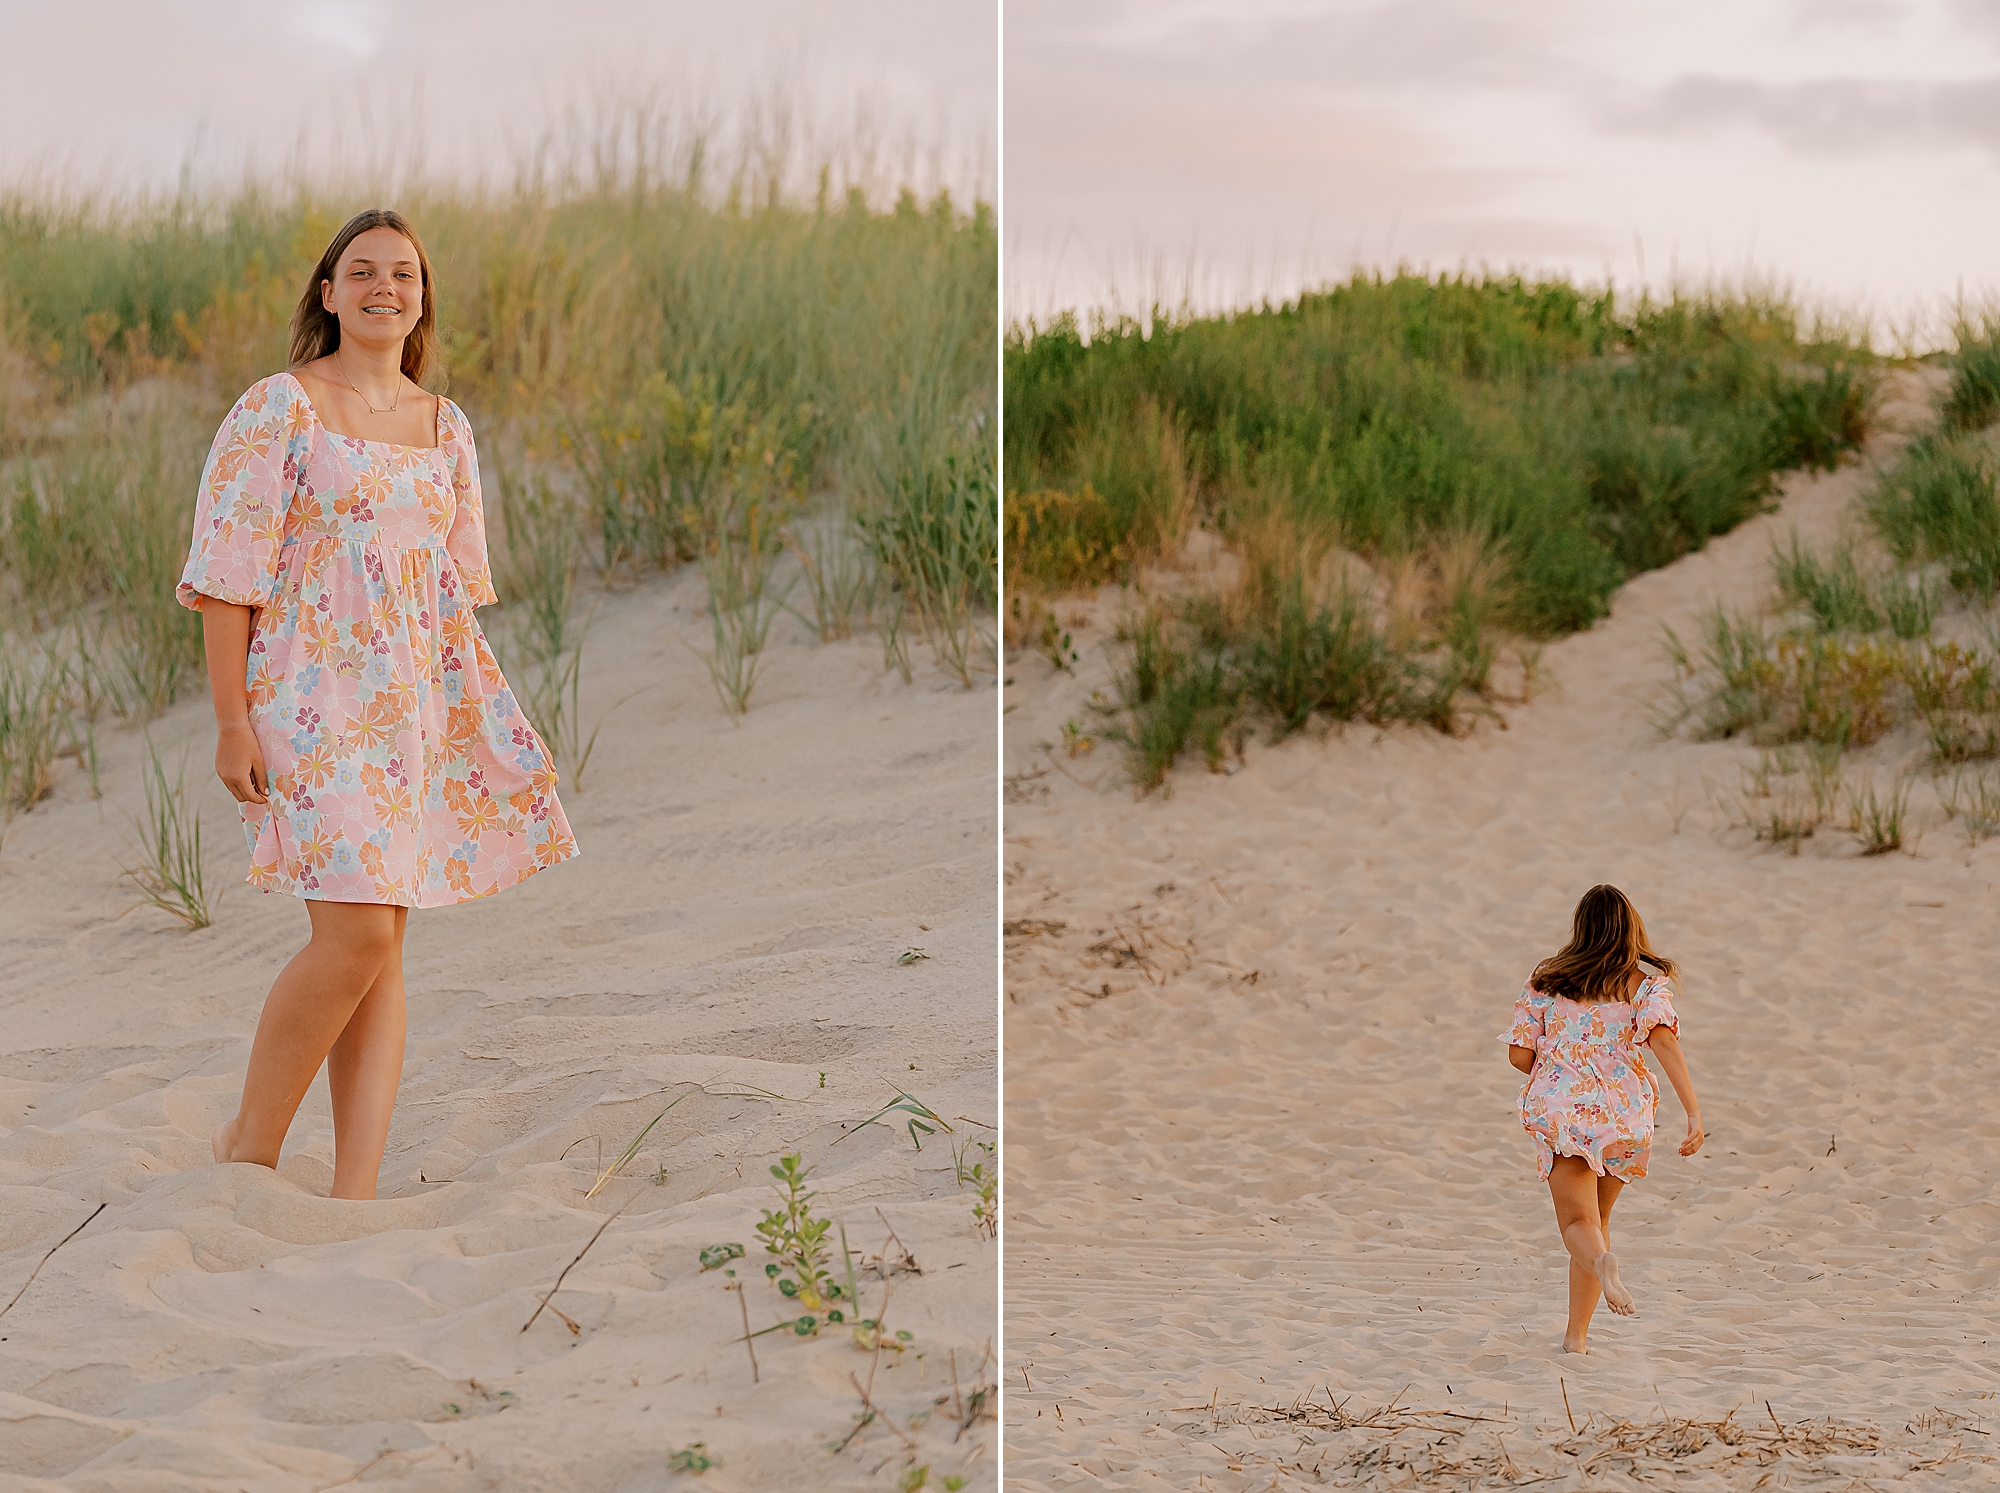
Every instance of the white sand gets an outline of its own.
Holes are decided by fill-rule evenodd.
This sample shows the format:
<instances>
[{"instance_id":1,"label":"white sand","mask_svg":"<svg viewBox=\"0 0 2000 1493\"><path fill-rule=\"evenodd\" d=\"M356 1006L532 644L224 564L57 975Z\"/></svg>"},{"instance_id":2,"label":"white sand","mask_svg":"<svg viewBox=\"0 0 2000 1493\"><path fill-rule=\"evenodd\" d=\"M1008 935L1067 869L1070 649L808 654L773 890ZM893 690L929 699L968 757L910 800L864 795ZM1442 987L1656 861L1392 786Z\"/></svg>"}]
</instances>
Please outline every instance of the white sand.
<instances>
[{"instance_id":1,"label":"white sand","mask_svg":"<svg viewBox=\"0 0 2000 1493\"><path fill-rule=\"evenodd\" d=\"M1040 748L1103 682L1112 599L1100 599L1076 679L1025 653L1010 660L1006 868L1007 1408L1010 1488L1253 1488L1403 1481L1395 1466L1338 1470L1369 1439L1242 1423L1227 1407L1282 1404L1304 1394L1496 1416L1515 1464L1569 1486L1637 1487L1614 1462L1574 1482L1560 1380L1578 1417L1722 1416L1839 1417L1883 1427L1887 1454L1792 1457L1766 1468L1719 1443L1693 1458L1678 1487L1883 1487L1921 1456L2000 1451L1995 1085L2000 1037L1991 1008L2000 844L1969 851L1956 826L1932 825L1915 854L1864 859L1838 834L1791 858L1723 831L1702 784L1734 785L1749 748L1657 739L1644 714L1667 677L1660 624L1690 629L1716 597L1754 605L1769 595L1767 553L1795 522L1810 539L1830 536L1865 480L1853 469L1787 482L1783 508L1624 588L1609 620L1546 651L1557 691L1460 741L1412 728L1254 746L1233 778L1183 762L1166 795L1135 802L1104 746L1076 760ZM1711 1136L1698 1159L1674 1155L1684 1118L1668 1089L1650 1178L1626 1190L1612 1232L1640 1317L1597 1316L1590 1358L1563 1355L1564 1261L1499 1034L1527 970L1564 940L1576 896L1602 879L1633 894L1660 948L1685 964L1684 1039ZM1896 1486L1995 1486L2000 1465L1961 1459ZM1931 1407L1982 1420L1989 1436L1903 1427ZM1920 418L1921 381L1897 375L1893 416Z\"/></svg>"},{"instance_id":2,"label":"white sand","mask_svg":"<svg viewBox=\"0 0 2000 1493\"><path fill-rule=\"evenodd\" d=\"M0 1326L0 1488L53 1490L590 1490L665 1488L668 1452L700 1442L722 1462L702 1488L884 1487L908 1458L879 1423L838 1459L825 1448L852 1428L870 1359L847 1339L759 1338L762 1384L753 1388L736 1298L695 1257L709 1243L745 1242L753 1325L797 1315L765 1280L755 1218L774 1202L767 1167L789 1150L818 1166L821 1211L841 1215L858 1254L880 1249L887 1217L924 1271L897 1279L887 1325L915 1335L902 1362L882 1361L875 1396L899 1427L918 1414L916 1461L993 1488L995 1424L949 1425L947 1355L970 1389L997 1322L997 1247L974 1234L972 1193L955 1185L948 1135L914 1149L902 1131L843 1132L906 1086L972 1139L995 1122L993 696L945 680L918 643L916 684L886 676L873 639L819 646L784 620L747 719L732 728L682 637L703 642L700 578L690 574L610 598L586 649L586 716L644 683L663 682L610 717L581 790L561 789L583 856L493 900L413 915L406 946L412 1038L378 1203L329 1201L333 1137L323 1078L305 1102L279 1172L209 1163L209 1129L233 1105L267 983L305 936L302 907L246 888L234 809L206 771L213 740L206 701L187 702L153 730L206 787L214 875L231 885L213 929L189 934L114 884L141 796L136 732L103 734L103 806L70 763L54 800L13 821L0 858L0 1304L100 1201L105 1212L55 1255ZM786 1103L690 1098L660 1122L626 1173L588 1203L597 1146L613 1158L683 1080L774 1089ZM535 1303L607 1215L630 1202L554 1299L582 1334L547 1312L523 1335ZM883 1286L864 1276L864 1304L878 1309Z\"/></svg>"}]
</instances>

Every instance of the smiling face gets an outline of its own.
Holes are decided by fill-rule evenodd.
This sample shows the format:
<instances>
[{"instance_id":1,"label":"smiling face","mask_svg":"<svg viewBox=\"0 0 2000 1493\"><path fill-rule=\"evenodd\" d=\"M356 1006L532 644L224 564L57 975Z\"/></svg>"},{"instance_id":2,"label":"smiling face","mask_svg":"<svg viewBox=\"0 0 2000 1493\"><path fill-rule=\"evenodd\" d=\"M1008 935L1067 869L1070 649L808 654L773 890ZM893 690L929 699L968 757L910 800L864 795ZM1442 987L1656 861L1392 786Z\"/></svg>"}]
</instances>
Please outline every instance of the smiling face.
<instances>
[{"instance_id":1,"label":"smiling face","mask_svg":"<svg viewBox=\"0 0 2000 1493\"><path fill-rule=\"evenodd\" d=\"M373 346L393 345L414 331L424 308L423 272L416 247L406 236L389 227L376 227L355 236L341 256L330 280L321 281L321 303L339 319L342 338Z\"/></svg>"}]
</instances>

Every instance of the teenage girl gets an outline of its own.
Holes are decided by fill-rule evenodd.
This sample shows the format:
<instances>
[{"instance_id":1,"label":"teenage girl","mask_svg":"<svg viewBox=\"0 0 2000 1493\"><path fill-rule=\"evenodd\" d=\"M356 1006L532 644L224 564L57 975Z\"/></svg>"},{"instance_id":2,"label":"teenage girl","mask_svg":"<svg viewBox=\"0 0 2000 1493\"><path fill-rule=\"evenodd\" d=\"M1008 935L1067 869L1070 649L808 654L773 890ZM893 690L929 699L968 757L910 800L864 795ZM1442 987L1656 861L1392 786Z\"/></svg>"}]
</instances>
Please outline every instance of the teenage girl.
<instances>
[{"instance_id":1,"label":"teenage girl","mask_svg":"<svg viewBox=\"0 0 2000 1493\"><path fill-rule=\"evenodd\" d=\"M1568 1352L1586 1353L1588 1329L1600 1293L1615 1314L1635 1315L1636 1307L1608 1244L1609 1216L1624 1185L1647 1175L1659 1089L1638 1049L1649 1048L1668 1077L1686 1114L1687 1132L1678 1154L1695 1155L1705 1140L1699 1104L1677 1034L1679 1023L1671 1001L1676 965L1652 949L1639 913L1619 889L1600 884L1587 891L1575 910L1571 940L1561 951L1538 965L1515 1003L1512 1027L1498 1039L1508 1044L1511 1064L1529 1077L1518 1102L1522 1123L1535 1140L1541 1177L1549 1183L1561 1236L1569 1255L1569 1312L1563 1347Z\"/></svg>"}]
</instances>

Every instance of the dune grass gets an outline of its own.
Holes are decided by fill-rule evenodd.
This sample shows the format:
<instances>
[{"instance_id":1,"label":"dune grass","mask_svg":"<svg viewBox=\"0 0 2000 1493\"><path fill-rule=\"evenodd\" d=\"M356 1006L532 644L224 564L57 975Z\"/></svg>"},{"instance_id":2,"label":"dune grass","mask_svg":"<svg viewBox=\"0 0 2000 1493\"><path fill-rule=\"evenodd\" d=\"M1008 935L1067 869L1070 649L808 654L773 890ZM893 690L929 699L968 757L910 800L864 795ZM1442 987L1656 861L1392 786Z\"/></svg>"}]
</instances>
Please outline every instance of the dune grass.
<instances>
[{"instance_id":1,"label":"dune grass","mask_svg":"<svg viewBox=\"0 0 2000 1493\"><path fill-rule=\"evenodd\" d=\"M420 227L437 273L441 365L430 382L466 408L479 432L491 537L504 606L485 621L571 782L580 782L595 727L581 719L590 592L693 562L709 577L733 709L746 708L760 649L788 585L769 576L785 546L821 565L812 630L827 641L871 625L884 634L885 666L908 670L906 623L968 687L991 669L997 535L991 515L996 368L997 231L988 206L910 190L854 164L861 147L835 139L809 170L810 144L759 136L756 118L722 131L712 116L669 108L618 111L540 143L501 187L416 182L388 197L365 182L247 183L230 193L104 198L0 186L0 655L8 660L7 794L38 796L45 757L15 698L54 650L70 715L104 707L142 723L187 694L203 677L199 619L173 601L200 467L217 424L242 388L285 365L288 317L319 248L353 211L388 199Z\"/></svg>"},{"instance_id":2,"label":"dune grass","mask_svg":"<svg viewBox=\"0 0 2000 1493\"><path fill-rule=\"evenodd\" d=\"M1668 630L1665 647L1675 675L1659 725L1703 739L1740 738L1775 749L1749 777L1732 817L1758 837L1792 850L1837 816L1837 801L1846 796L1845 826L1868 857L1911 848L1922 833L1911 794L1924 772L1944 819L1959 818L1972 846L1993 834L1995 795L1983 766L2000 756L2000 476L1992 427L1967 426L1971 417L2000 418L2000 403L1982 404L1976 394L1989 371L1990 346L1961 328L1958 359L1938 406L1936 425L1875 474L1860 503L1865 528L1847 534L1823 554L1808 549L1796 534L1771 554L1773 598L1763 617L1712 611L1692 646ZM1878 791L1869 765L1856 788L1843 787L1844 759L1876 745L1901 764L1888 791ZM1786 782L1802 746L1815 765L1802 780Z\"/></svg>"},{"instance_id":3,"label":"dune grass","mask_svg":"<svg viewBox=\"0 0 2000 1493\"><path fill-rule=\"evenodd\" d=\"M1217 607L1201 602L1178 620L1191 652L1164 696L1135 674L1127 699L1168 701L1167 721L1131 719L1141 780L1155 780L1185 717L1213 754L1216 713L1266 721L1280 735L1317 718L1420 719L1450 729L1490 686L1500 637L1542 638L1589 625L1628 575L1667 563L1765 507L1783 470L1833 467L1861 442L1874 404L1875 364L1864 343L1837 331L1805 329L1797 309L1775 298L1720 293L1620 308L1611 295L1558 282L1404 274L1357 278L1287 304L1229 316L1098 322L1087 335L1073 317L1012 329L1005 350L1009 619L1026 627L1033 609L1016 599L1135 576L1143 566L1171 562L1198 527L1245 553L1254 576ZM1327 557L1358 555L1371 570L1334 579Z\"/></svg>"}]
</instances>

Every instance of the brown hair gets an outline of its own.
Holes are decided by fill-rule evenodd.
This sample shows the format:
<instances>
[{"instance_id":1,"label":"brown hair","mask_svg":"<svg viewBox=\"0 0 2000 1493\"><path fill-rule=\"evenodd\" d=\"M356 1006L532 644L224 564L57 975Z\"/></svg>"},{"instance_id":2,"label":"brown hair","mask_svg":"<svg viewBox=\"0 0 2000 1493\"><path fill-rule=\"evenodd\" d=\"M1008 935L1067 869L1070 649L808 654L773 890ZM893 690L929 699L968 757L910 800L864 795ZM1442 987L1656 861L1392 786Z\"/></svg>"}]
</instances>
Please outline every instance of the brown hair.
<instances>
[{"instance_id":1,"label":"brown hair","mask_svg":"<svg viewBox=\"0 0 2000 1493\"><path fill-rule=\"evenodd\" d=\"M1586 892L1575 909L1571 941L1559 952L1538 964L1531 979L1532 987L1544 994L1562 995L1579 1001L1623 999L1626 982L1643 960L1671 978L1678 973L1675 963L1652 949L1642 919L1630 900L1616 887L1600 883Z\"/></svg>"},{"instance_id":2,"label":"brown hair","mask_svg":"<svg viewBox=\"0 0 2000 1493\"><path fill-rule=\"evenodd\" d=\"M431 266L422 242L409 222L395 210L376 208L358 213L339 230L320 257L295 311L290 334L290 366L295 368L335 352L342 336L337 316L323 306L321 286L331 280L346 249L358 235L376 228L389 228L405 237L414 246L421 273L423 301L417 324L405 339L402 352L401 373L420 384L430 367L435 341L435 302Z\"/></svg>"}]
</instances>

